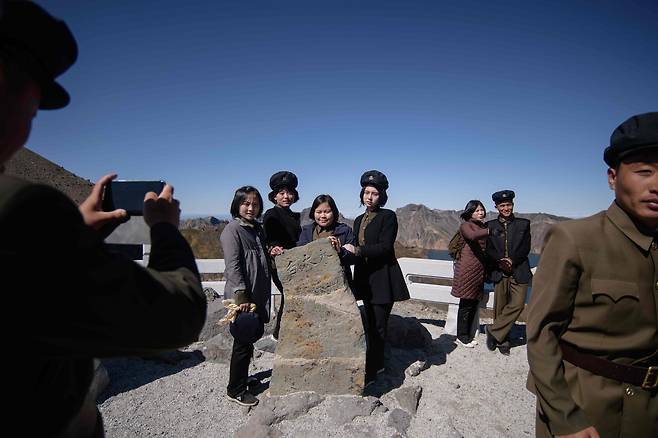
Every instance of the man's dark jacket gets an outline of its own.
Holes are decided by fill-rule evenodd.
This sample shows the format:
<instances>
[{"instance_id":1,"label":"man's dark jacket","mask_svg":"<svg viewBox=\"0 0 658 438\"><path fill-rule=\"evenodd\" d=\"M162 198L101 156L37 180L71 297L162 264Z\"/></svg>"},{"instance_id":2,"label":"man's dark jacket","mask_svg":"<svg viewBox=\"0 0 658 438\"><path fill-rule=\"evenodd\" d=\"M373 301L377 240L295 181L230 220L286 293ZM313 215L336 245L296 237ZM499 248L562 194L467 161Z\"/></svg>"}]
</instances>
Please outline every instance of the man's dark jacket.
<instances>
[{"instance_id":1,"label":"man's dark jacket","mask_svg":"<svg viewBox=\"0 0 658 438\"><path fill-rule=\"evenodd\" d=\"M5 396L10 401L10 418L32 415L33 421L21 422L21 434L25 436L52 436L61 431L81 407L94 373L93 358L150 354L187 345L196 340L205 320L206 302L191 249L174 226L165 222L151 227L151 255L147 270L129 259L107 252L99 233L85 225L77 208L65 195L50 187L33 184L0 174L0 258L3 305L9 330L4 333L12 346L12 359L6 362L11 382Z\"/></svg>"},{"instance_id":2,"label":"man's dark jacket","mask_svg":"<svg viewBox=\"0 0 658 438\"><path fill-rule=\"evenodd\" d=\"M508 256L512 261L512 276L519 283L528 283L532 276L529 265L528 256L530 252L531 244L530 221L526 219L513 216L507 225L507 240ZM489 275L489 280L494 283L498 283L503 278L503 273L498 267L496 262L505 257L505 227L498 218L485 223L490 230L486 245L486 252L491 264Z\"/></svg>"},{"instance_id":3,"label":"man's dark jacket","mask_svg":"<svg viewBox=\"0 0 658 438\"><path fill-rule=\"evenodd\" d=\"M397 217L393 211L386 209L380 209L364 231L365 243L359 246L354 272L354 290L356 298L368 301L374 304L386 304L409 299L410 297L402 272L395 256L394 245L397 236L398 226ZM364 214L355 218L354 227L354 232L357 237Z\"/></svg>"}]
</instances>

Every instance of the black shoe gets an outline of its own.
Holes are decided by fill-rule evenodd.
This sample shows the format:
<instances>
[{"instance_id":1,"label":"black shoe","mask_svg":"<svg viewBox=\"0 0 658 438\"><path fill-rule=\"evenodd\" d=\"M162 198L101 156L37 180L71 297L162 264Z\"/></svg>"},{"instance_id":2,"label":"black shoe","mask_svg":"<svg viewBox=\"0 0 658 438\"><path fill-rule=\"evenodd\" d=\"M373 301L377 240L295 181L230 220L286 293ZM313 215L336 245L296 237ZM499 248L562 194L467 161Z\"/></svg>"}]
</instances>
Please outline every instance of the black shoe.
<instances>
[{"instance_id":1,"label":"black shoe","mask_svg":"<svg viewBox=\"0 0 658 438\"><path fill-rule=\"evenodd\" d=\"M507 356L511 355L510 354L510 346L508 345L499 345L498 348L499 352L504 355Z\"/></svg>"},{"instance_id":2,"label":"black shoe","mask_svg":"<svg viewBox=\"0 0 658 438\"><path fill-rule=\"evenodd\" d=\"M485 325L486 343L487 348L491 351L494 351L498 345L498 343L496 339L490 334L488 325Z\"/></svg>"},{"instance_id":3,"label":"black shoe","mask_svg":"<svg viewBox=\"0 0 658 438\"><path fill-rule=\"evenodd\" d=\"M256 406L260 401L252 394L247 390L236 396L227 395L228 399L240 405L245 406Z\"/></svg>"}]
</instances>

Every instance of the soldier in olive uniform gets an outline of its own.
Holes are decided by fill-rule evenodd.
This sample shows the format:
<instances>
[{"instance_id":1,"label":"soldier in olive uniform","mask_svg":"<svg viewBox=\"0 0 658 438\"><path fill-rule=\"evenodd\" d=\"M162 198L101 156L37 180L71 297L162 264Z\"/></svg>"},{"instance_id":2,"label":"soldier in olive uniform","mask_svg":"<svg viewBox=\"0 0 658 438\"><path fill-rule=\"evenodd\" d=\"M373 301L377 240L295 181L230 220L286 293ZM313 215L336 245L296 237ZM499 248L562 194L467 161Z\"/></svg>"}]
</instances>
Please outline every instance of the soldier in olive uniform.
<instances>
[{"instance_id":1,"label":"soldier in olive uniform","mask_svg":"<svg viewBox=\"0 0 658 438\"><path fill-rule=\"evenodd\" d=\"M608 166L608 182L616 198L607 210L588 218L560 223L553 226L547 234L541 260L534 282L527 325L529 373L528 388L537 395L536 436L541 437L658 437L658 294L658 248L656 241L658 226L658 111L631 117L616 128L603 157Z\"/></svg>"},{"instance_id":2,"label":"soldier in olive uniform","mask_svg":"<svg viewBox=\"0 0 658 438\"><path fill-rule=\"evenodd\" d=\"M528 256L531 244L530 221L526 219L516 217L513 212L515 193L509 189L493 193L492 198L499 213L499 217L486 223L490 233L486 245L486 253L491 262L489 278L495 284L494 307L494 323L485 327L488 349L494 351L497 347L502 354L510 355L509 333L524 308L528 284L532 276L529 265Z\"/></svg>"}]
</instances>

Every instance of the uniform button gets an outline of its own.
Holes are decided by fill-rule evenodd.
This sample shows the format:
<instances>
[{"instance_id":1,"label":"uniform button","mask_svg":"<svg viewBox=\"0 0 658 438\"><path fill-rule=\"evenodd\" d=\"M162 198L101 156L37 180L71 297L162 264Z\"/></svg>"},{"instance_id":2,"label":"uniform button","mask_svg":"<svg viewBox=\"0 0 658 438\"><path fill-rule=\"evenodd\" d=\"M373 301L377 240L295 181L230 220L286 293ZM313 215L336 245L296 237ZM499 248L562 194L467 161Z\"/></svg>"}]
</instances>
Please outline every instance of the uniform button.
<instances>
[{"instance_id":1,"label":"uniform button","mask_svg":"<svg viewBox=\"0 0 658 438\"><path fill-rule=\"evenodd\" d=\"M628 396L633 396L635 393L634 389L631 387L627 387L625 391Z\"/></svg>"},{"instance_id":2,"label":"uniform button","mask_svg":"<svg viewBox=\"0 0 658 438\"><path fill-rule=\"evenodd\" d=\"M658 282L656 282L655 288L658 290Z\"/></svg>"},{"instance_id":3,"label":"uniform button","mask_svg":"<svg viewBox=\"0 0 658 438\"><path fill-rule=\"evenodd\" d=\"M658 245L654 240L651 244L651 248L652 250L656 250L658 247Z\"/></svg>"}]
</instances>

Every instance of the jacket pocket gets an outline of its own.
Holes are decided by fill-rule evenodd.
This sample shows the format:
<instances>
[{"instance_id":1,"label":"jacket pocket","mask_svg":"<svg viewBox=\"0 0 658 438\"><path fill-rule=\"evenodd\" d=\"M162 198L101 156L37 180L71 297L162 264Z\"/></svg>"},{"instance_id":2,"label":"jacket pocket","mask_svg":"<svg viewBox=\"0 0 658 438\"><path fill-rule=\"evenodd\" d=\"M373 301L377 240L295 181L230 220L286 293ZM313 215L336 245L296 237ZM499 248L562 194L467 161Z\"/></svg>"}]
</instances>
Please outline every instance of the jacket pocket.
<instances>
[{"instance_id":1,"label":"jacket pocket","mask_svg":"<svg viewBox=\"0 0 658 438\"><path fill-rule=\"evenodd\" d=\"M616 280L591 279L591 288L593 297L595 300L597 295L605 295L611 298L616 303L625 298L630 298L639 301L639 288L636 283Z\"/></svg>"}]
</instances>

